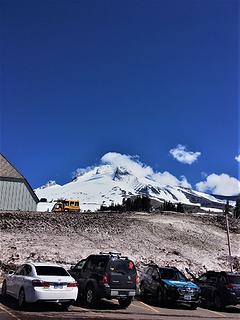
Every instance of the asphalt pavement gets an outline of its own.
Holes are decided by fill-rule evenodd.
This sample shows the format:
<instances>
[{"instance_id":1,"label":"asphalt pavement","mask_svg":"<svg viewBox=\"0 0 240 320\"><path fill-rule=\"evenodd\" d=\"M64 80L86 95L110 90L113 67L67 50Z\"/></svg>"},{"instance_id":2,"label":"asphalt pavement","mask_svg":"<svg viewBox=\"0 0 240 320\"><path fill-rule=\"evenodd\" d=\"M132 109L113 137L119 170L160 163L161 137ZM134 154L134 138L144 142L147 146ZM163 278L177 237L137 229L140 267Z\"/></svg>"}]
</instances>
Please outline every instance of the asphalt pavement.
<instances>
[{"instance_id":1,"label":"asphalt pavement","mask_svg":"<svg viewBox=\"0 0 240 320\"><path fill-rule=\"evenodd\" d=\"M126 309L121 309L119 306L117 301L104 301L96 308L90 309L78 304L70 307L68 311L62 311L56 306L37 306L33 306L25 311L21 311L17 310L15 300L9 297L3 300L0 296L0 320L43 320L48 319L55 320L72 320L79 319L77 320L94 319L109 320L113 319L150 320L156 320L165 319L172 320L176 319L180 320L199 319L203 320L212 319L219 319L223 318L231 320L234 319L240 319L240 306L226 308L223 312L201 308L194 310L190 310L188 306L179 306L172 308L161 308L151 304L147 304L138 300L134 300L132 304Z\"/></svg>"}]
</instances>

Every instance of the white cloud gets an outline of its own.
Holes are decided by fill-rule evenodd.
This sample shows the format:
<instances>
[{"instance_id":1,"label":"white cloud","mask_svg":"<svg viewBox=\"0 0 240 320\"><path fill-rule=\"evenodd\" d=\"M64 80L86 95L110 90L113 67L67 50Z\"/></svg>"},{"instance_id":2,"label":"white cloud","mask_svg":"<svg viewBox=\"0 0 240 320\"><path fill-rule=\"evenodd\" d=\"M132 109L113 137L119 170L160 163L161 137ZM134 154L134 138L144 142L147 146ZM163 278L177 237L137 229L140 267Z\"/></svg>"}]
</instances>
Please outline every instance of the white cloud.
<instances>
[{"instance_id":1,"label":"white cloud","mask_svg":"<svg viewBox=\"0 0 240 320\"><path fill-rule=\"evenodd\" d=\"M73 173L72 171L72 179L74 179L81 176L90 171L95 167L93 166L89 166L85 168L80 168L76 169Z\"/></svg>"},{"instance_id":2,"label":"white cloud","mask_svg":"<svg viewBox=\"0 0 240 320\"><path fill-rule=\"evenodd\" d=\"M110 164L115 167L122 167L128 170L128 172L136 174L137 176L141 176L152 175L153 171L151 167L145 165L138 160L138 156L132 156L118 153L114 152L110 152L106 154L101 158L101 162L105 164Z\"/></svg>"},{"instance_id":3,"label":"white cloud","mask_svg":"<svg viewBox=\"0 0 240 320\"><path fill-rule=\"evenodd\" d=\"M226 174L222 174L218 175L213 173L207 177L205 181L202 181L196 184L197 191L208 192L218 195L223 195L227 196L236 195L240 193L240 181L237 179Z\"/></svg>"},{"instance_id":4,"label":"white cloud","mask_svg":"<svg viewBox=\"0 0 240 320\"><path fill-rule=\"evenodd\" d=\"M154 180L161 184L161 185L166 186L180 186L188 188L191 188L191 186L188 182L185 176L181 176L181 180L180 180L176 177L170 173L166 171L162 173L159 172L154 174Z\"/></svg>"},{"instance_id":5,"label":"white cloud","mask_svg":"<svg viewBox=\"0 0 240 320\"><path fill-rule=\"evenodd\" d=\"M146 177L146 176L150 177L155 181L159 183L164 186L178 186L187 187L191 188L191 185L187 181L187 179L183 176L179 179L170 173L166 171L162 173L160 172L156 172L149 166L147 166L139 161L139 156L132 156L118 153L114 152L109 152L100 159L103 164L109 164L114 167L122 167L131 173L138 177Z\"/></svg>"},{"instance_id":6,"label":"white cloud","mask_svg":"<svg viewBox=\"0 0 240 320\"><path fill-rule=\"evenodd\" d=\"M189 164L191 164L197 160L197 159L201 154L201 152L197 152L187 151L187 150L186 146L179 144L178 144L176 148L174 148L169 151L172 156L178 161L182 163Z\"/></svg>"},{"instance_id":7,"label":"white cloud","mask_svg":"<svg viewBox=\"0 0 240 320\"><path fill-rule=\"evenodd\" d=\"M238 162L240 162L240 153L239 155L235 157L235 160Z\"/></svg>"}]
</instances>

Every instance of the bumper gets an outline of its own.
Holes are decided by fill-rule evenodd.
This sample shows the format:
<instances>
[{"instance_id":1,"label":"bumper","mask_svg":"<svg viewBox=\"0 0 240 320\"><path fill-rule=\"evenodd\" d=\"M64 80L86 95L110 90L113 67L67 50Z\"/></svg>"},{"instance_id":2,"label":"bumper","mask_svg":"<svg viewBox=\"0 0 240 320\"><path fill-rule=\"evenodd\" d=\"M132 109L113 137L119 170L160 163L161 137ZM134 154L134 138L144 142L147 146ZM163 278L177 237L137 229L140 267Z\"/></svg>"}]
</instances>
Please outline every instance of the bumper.
<instances>
[{"instance_id":1,"label":"bumper","mask_svg":"<svg viewBox=\"0 0 240 320\"><path fill-rule=\"evenodd\" d=\"M175 303L182 303L199 305L201 301L201 298L199 293L191 294L180 294L176 291L172 291L174 292L168 292L166 296L166 302Z\"/></svg>"},{"instance_id":2,"label":"bumper","mask_svg":"<svg viewBox=\"0 0 240 320\"><path fill-rule=\"evenodd\" d=\"M229 294L228 294L225 300L227 302L224 304L229 305L235 305L240 304L240 295L236 295L236 293L232 292Z\"/></svg>"},{"instance_id":3,"label":"bumper","mask_svg":"<svg viewBox=\"0 0 240 320\"><path fill-rule=\"evenodd\" d=\"M55 303L61 302L76 301L77 299L78 292L78 288L72 288L68 290L54 290L42 289L33 288L26 296L26 302L30 302L31 303L43 301L44 302L57 302Z\"/></svg>"},{"instance_id":4,"label":"bumper","mask_svg":"<svg viewBox=\"0 0 240 320\"><path fill-rule=\"evenodd\" d=\"M101 298L105 298L110 300L114 298L120 298L125 297L123 298L130 297L134 297L136 294L136 289L113 289L108 286L104 286L100 288L99 288L98 292L98 296Z\"/></svg>"}]
</instances>

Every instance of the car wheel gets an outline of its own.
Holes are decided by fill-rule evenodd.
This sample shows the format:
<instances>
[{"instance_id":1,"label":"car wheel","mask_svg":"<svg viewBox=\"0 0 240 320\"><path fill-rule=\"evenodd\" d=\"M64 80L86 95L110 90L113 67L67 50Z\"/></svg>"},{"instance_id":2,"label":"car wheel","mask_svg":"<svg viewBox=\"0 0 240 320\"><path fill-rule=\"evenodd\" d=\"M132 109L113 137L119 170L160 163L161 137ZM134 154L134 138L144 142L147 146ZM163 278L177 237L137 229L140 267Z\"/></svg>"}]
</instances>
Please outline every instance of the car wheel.
<instances>
[{"instance_id":1,"label":"car wheel","mask_svg":"<svg viewBox=\"0 0 240 320\"><path fill-rule=\"evenodd\" d=\"M161 306L163 305L164 298L163 297L163 293L161 289L158 290L157 301L158 305Z\"/></svg>"},{"instance_id":2,"label":"car wheel","mask_svg":"<svg viewBox=\"0 0 240 320\"><path fill-rule=\"evenodd\" d=\"M223 308L224 307L221 297L220 298L219 294L215 294L214 297L214 307L219 310Z\"/></svg>"},{"instance_id":3,"label":"car wheel","mask_svg":"<svg viewBox=\"0 0 240 320\"><path fill-rule=\"evenodd\" d=\"M6 297L7 295L7 286L6 281L5 279L2 285L2 297Z\"/></svg>"},{"instance_id":4,"label":"car wheel","mask_svg":"<svg viewBox=\"0 0 240 320\"><path fill-rule=\"evenodd\" d=\"M19 293L18 299L17 303L18 301L18 307L20 310L24 310L22 309L26 308L25 292L23 288L22 287Z\"/></svg>"},{"instance_id":5,"label":"car wheel","mask_svg":"<svg viewBox=\"0 0 240 320\"><path fill-rule=\"evenodd\" d=\"M196 310L198 307L198 303L192 303L190 306L191 311L192 310Z\"/></svg>"},{"instance_id":6,"label":"car wheel","mask_svg":"<svg viewBox=\"0 0 240 320\"><path fill-rule=\"evenodd\" d=\"M119 304L121 308L125 309L126 308L130 306L128 305L130 305L132 301L132 297L127 297L129 298L124 298L126 299L122 298L118 299Z\"/></svg>"},{"instance_id":7,"label":"car wheel","mask_svg":"<svg viewBox=\"0 0 240 320\"><path fill-rule=\"evenodd\" d=\"M146 292L144 286L144 284L145 283L141 282L140 287L140 297L144 300L146 300Z\"/></svg>"},{"instance_id":8,"label":"car wheel","mask_svg":"<svg viewBox=\"0 0 240 320\"><path fill-rule=\"evenodd\" d=\"M85 301L87 305L87 306L91 307L95 305L97 301L97 300L94 287L92 285L88 285L86 291L85 297Z\"/></svg>"},{"instance_id":9,"label":"car wheel","mask_svg":"<svg viewBox=\"0 0 240 320\"><path fill-rule=\"evenodd\" d=\"M68 311L69 306L70 308L71 303L67 302L63 303L61 303L60 309L63 311Z\"/></svg>"}]
</instances>

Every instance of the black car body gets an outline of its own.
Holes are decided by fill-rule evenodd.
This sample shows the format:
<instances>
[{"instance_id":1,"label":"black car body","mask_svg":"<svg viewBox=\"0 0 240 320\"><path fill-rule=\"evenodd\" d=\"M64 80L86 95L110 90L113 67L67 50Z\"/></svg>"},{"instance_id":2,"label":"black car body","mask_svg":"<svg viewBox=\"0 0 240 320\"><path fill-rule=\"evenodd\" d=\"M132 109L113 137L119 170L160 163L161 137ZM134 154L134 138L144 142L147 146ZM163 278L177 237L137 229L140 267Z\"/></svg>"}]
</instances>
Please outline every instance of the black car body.
<instances>
[{"instance_id":1,"label":"black car body","mask_svg":"<svg viewBox=\"0 0 240 320\"><path fill-rule=\"evenodd\" d=\"M197 308L200 302L200 288L195 284L187 279L177 268L173 267L160 267L154 264L148 266L144 273L143 273L140 285L140 289L143 299L148 299L148 298L157 300L159 305L163 305L166 304L171 305L181 303L185 303L189 304L192 309Z\"/></svg>"},{"instance_id":2,"label":"black car body","mask_svg":"<svg viewBox=\"0 0 240 320\"><path fill-rule=\"evenodd\" d=\"M114 298L118 300L121 307L128 307L136 293L137 275L136 269L134 263L126 257L122 257L121 254L115 253L117 254L111 253L102 253L95 255L90 255L87 259L82 260L69 271L72 276L74 277L78 284L80 300L82 297L89 306L93 305L102 298L110 299Z\"/></svg>"},{"instance_id":3,"label":"black car body","mask_svg":"<svg viewBox=\"0 0 240 320\"><path fill-rule=\"evenodd\" d=\"M233 273L221 271L222 272L209 271L196 278L195 279L195 283L201 288L202 296L202 303L206 305L213 306L217 308L221 308L230 305L236 305L240 303L240 274Z\"/></svg>"}]
</instances>

